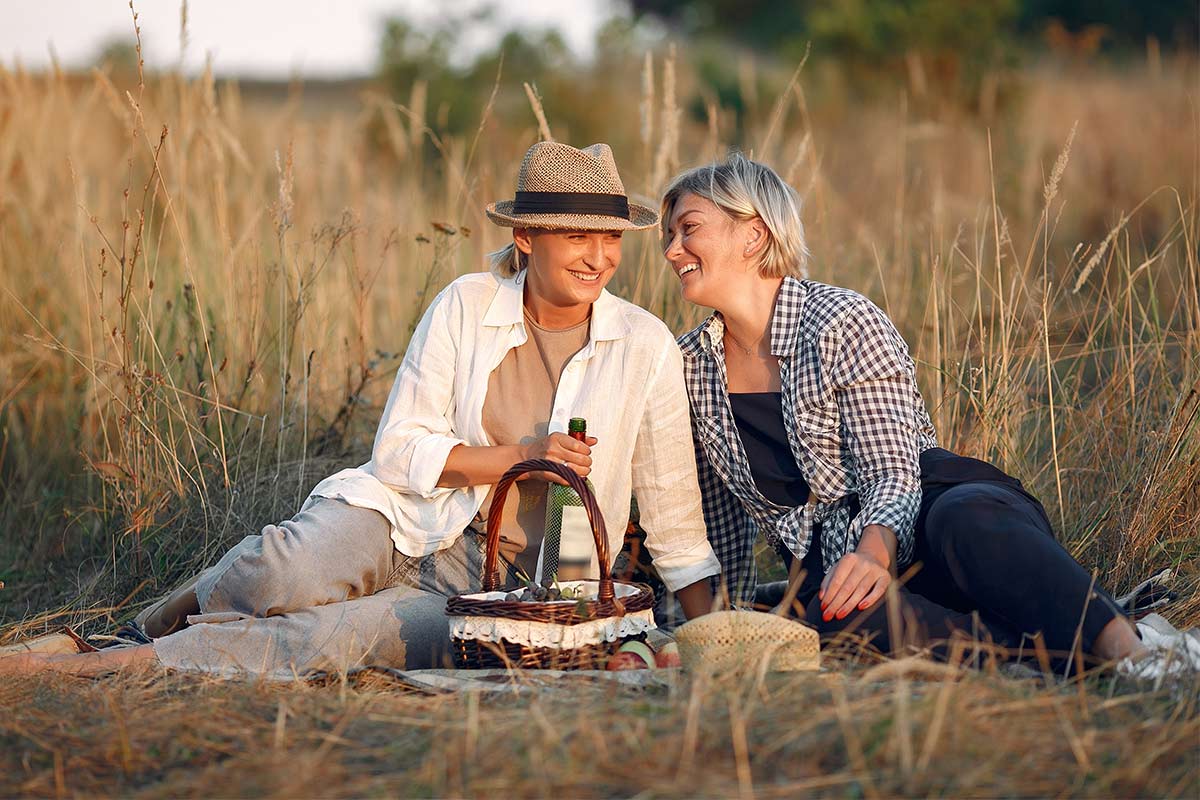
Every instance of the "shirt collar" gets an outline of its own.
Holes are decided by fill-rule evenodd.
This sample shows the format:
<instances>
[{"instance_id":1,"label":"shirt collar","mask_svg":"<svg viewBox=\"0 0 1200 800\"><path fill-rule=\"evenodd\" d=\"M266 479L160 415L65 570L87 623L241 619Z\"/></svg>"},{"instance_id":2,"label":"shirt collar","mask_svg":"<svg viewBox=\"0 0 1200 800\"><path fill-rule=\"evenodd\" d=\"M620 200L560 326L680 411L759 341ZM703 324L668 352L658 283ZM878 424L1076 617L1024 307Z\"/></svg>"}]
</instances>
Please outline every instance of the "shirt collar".
<instances>
[{"instance_id":1,"label":"shirt collar","mask_svg":"<svg viewBox=\"0 0 1200 800\"><path fill-rule=\"evenodd\" d=\"M702 325L700 330L699 337L701 348L710 355L715 351L723 352L723 341L724 325L723 318L720 313L714 311Z\"/></svg>"},{"instance_id":2,"label":"shirt collar","mask_svg":"<svg viewBox=\"0 0 1200 800\"><path fill-rule=\"evenodd\" d=\"M778 357L794 355L798 342L807 288L805 283L789 276L784 278L777 295L770 325L771 347L771 354Z\"/></svg>"},{"instance_id":3,"label":"shirt collar","mask_svg":"<svg viewBox=\"0 0 1200 800\"><path fill-rule=\"evenodd\" d=\"M483 324L491 327L524 326L523 299L524 284L527 270L523 269L514 276L499 279L499 286L484 316ZM591 323L589 327L589 338L591 342L619 339L631 334L631 327L621 312L619 300L604 288L592 307Z\"/></svg>"},{"instance_id":4,"label":"shirt collar","mask_svg":"<svg viewBox=\"0 0 1200 800\"><path fill-rule=\"evenodd\" d=\"M790 356L794 354L798 343L797 333L800 327L807 290L805 283L789 276L784 278L777 294L770 324L771 354L778 357ZM702 324L699 338L701 346L708 353L723 349L724 322L719 312L715 312Z\"/></svg>"}]
</instances>

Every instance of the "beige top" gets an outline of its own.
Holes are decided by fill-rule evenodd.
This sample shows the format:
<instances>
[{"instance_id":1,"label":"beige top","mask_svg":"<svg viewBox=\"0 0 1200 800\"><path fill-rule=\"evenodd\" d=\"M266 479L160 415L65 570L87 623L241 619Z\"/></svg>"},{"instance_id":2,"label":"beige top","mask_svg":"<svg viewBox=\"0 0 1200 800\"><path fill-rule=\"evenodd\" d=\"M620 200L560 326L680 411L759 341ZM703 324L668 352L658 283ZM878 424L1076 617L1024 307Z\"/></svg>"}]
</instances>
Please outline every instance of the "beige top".
<instances>
[{"instance_id":1,"label":"beige top","mask_svg":"<svg viewBox=\"0 0 1200 800\"><path fill-rule=\"evenodd\" d=\"M525 343L510 350L489 377L483 409L482 424L489 438L496 445L528 444L547 435L560 377L569 360L585 346L589 335L589 319L568 329L552 330L538 326L526 312L524 318L528 338ZM535 479L517 481L507 494L502 520L500 553L505 560L518 566L532 579L535 575L545 525L547 482ZM494 494L490 490L479 513L485 519Z\"/></svg>"}]
</instances>

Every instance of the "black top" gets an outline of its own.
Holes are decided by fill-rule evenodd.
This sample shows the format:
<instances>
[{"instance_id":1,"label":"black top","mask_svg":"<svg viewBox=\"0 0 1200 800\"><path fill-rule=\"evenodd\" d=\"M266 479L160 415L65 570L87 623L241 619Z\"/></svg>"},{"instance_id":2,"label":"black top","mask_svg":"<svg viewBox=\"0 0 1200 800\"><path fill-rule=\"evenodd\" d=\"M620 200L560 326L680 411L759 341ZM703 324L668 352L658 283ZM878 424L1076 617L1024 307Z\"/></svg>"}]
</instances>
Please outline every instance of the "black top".
<instances>
[{"instance_id":1,"label":"black top","mask_svg":"<svg viewBox=\"0 0 1200 800\"><path fill-rule=\"evenodd\" d=\"M767 499L784 506L799 507L808 502L810 489L791 451L783 420L781 392L764 392L760 393L729 393L734 420L747 455L752 476L757 487ZM816 596L824 575L820 541L820 524L813 527L809 550L802 561L804 577L795 599L806 607ZM793 555L780 545L779 554L790 570Z\"/></svg>"},{"instance_id":2,"label":"black top","mask_svg":"<svg viewBox=\"0 0 1200 800\"><path fill-rule=\"evenodd\" d=\"M802 506L808 501L810 489L793 455L787 438L782 412L781 392L755 392L751 393L730 393L729 397L735 423L748 458L750 468L755 484L766 498L780 505L792 507Z\"/></svg>"}]
</instances>

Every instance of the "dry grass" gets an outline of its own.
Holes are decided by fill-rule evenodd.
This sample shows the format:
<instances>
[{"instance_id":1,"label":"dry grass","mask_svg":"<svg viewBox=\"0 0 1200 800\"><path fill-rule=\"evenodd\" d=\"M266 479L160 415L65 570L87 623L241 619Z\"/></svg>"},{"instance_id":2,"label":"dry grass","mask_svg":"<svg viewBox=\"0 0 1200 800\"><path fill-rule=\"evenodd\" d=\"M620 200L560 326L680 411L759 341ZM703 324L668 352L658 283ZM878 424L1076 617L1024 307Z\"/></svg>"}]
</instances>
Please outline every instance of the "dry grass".
<instances>
[{"instance_id":1,"label":"dry grass","mask_svg":"<svg viewBox=\"0 0 1200 800\"><path fill-rule=\"evenodd\" d=\"M1194 756L1200 729L1196 694L1114 694L1107 685L1052 687L975 673L940 681L869 681L852 669L820 674L773 675L763 682L677 678L670 686L635 691L579 678L568 687L530 693L419 695L379 682L363 687L242 684L182 676L126 675L96 683L45 676L6 683L0 693L0 796L59 797L69 795L174 796L684 796L688 797L901 796L1121 796L1192 797L1200 787Z\"/></svg>"},{"instance_id":2,"label":"dry grass","mask_svg":"<svg viewBox=\"0 0 1200 800\"><path fill-rule=\"evenodd\" d=\"M549 107L523 129L501 126L482 108L479 134L459 139L435 134L436 102L418 85L401 107L366 86L356 105L327 111L297 100L243 102L237 87L164 75L148 82L0 71L0 581L0 640L67 622L106 628L261 524L287 516L318 478L362 457L398 357L425 305L452 276L477 269L504 236L481 216L484 203L508 194L520 156L542 127L563 141L612 140L631 190L652 197L670 172L720 153L735 131L731 114L711 103L703 120L684 113L698 79L666 52L604 78L644 97L640 110L606 119L603 132L565 130ZM744 119L747 148L778 166L804 192L814 278L860 289L888 309L912 346L940 437L950 448L997 461L1043 497L1070 550L1108 586L1121 592L1153 566L1176 565L1185 599L1168 614L1180 626L1199 624L1200 392L1200 150L1192 63L1152 73L1035 69L1009 77L1010 99L988 126L956 112L911 107L901 93L852 104L827 65L757 77L778 92ZM40 677L0 687L0 795L128 794L701 795L1196 795L1199 731L1195 694L1117 694L1101 679L1048 687L972 674L955 683L862 683L848 673L772 680L765 686L685 686L639 694L602 687L532 698L413 697L378 689L268 687L134 674L96 683ZM631 239L614 289L684 330L703 313L681 303L650 235ZM526 102L520 75L500 82L497 103Z\"/></svg>"}]
</instances>

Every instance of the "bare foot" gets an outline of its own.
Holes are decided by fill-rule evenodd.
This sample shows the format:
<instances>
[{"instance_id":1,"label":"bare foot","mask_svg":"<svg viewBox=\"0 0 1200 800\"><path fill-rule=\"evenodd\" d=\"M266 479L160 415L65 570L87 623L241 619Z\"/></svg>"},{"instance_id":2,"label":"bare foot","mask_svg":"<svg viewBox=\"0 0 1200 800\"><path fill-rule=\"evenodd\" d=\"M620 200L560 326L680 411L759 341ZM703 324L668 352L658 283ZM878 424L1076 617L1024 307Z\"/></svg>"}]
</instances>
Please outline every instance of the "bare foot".
<instances>
[{"instance_id":1,"label":"bare foot","mask_svg":"<svg viewBox=\"0 0 1200 800\"><path fill-rule=\"evenodd\" d=\"M134 647L112 648L92 652L75 654L58 654L26 653L11 655L0 658L0 674L31 674L44 671L53 671L88 677L109 674L123 669L158 662L152 645L139 645Z\"/></svg>"},{"instance_id":2,"label":"bare foot","mask_svg":"<svg viewBox=\"0 0 1200 800\"><path fill-rule=\"evenodd\" d=\"M1136 661L1149 652L1138 636L1132 622L1121 615L1113 619L1105 626L1097 637L1092 648L1094 655L1106 661L1117 661L1125 658L1129 658Z\"/></svg>"}]
</instances>

